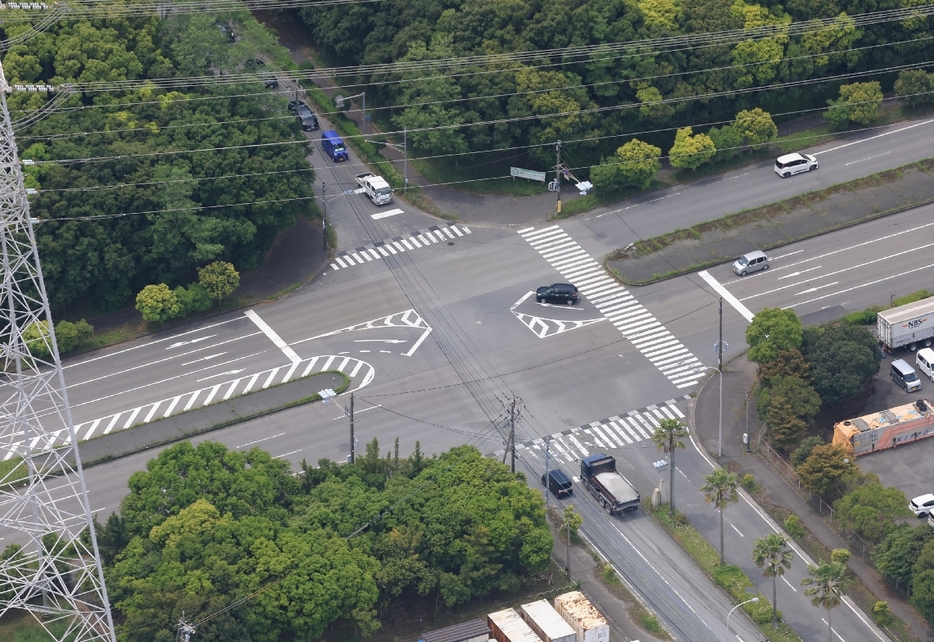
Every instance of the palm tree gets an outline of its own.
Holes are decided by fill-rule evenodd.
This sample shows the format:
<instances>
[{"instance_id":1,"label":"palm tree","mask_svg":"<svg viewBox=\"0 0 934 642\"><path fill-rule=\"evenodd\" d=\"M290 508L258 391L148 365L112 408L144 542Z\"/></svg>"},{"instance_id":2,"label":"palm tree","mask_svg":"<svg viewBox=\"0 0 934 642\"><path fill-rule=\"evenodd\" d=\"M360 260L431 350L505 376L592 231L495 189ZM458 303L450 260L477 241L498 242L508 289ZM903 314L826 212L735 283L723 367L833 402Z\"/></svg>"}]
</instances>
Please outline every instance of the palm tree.
<instances>
[{"instance_id":1,"label":"palm tree","mask_svg":"<svg viewBox=\"0 0 934 642\"><path fill-rule=\"evenodd\" d=\"M723 511L730 503L735 503L740 499L737 490L738 480L736 474L720 467L705 477L706 484L699 489L705 493L705 502L716 506L720 512L720 564L724 565L724 544Z\"/></svg>"},{"instance_id":2,"label":"palm tree","mask_svg":"<svg viewBox=\"0 0 934 642\"><path fill-rule=\"evenodd\" d=\"M766 567L762 575L773 578L773 596L772 603L773 607L772 624L773 629L777 627L777 577L783 575L786 569L790 568L793 553L788 547L788 543L785 537L778 533L771 533L765 537L754 541L753 560L758 568Z\"/></svg>"},{"instance_id":3,"label":"palm tree","mask_svg":"<svg viewBox=\"0 0 934 642\"><path fill-rule=\"evenodd\" d=\"M832 629L831 610L840 604L849 580L845 575L846 571L846 565L840 562L827 562L817 566L812 565L808 567L809 576L802 579L801 585L811 586L803 593L808 596L813 596L811 601L814 606L826 608L828 612L828 642L832 642Z\"/></svg>"},{"instance_id":4,"label":"palm tree","mask_svg":"<svg viewBox=\"0 0 934 642\"><path fill-rule=\"evenodd\" d=\"M685 443L680 440L687 436L688 430L678 419L664 419L653 433L652 438L658 449L664 451L668 456L668 463L670 474L670 486L669 516L673 515L675 502L674 497L675 463L675 449L685 449Z\"/></svg>"}]
</instances>

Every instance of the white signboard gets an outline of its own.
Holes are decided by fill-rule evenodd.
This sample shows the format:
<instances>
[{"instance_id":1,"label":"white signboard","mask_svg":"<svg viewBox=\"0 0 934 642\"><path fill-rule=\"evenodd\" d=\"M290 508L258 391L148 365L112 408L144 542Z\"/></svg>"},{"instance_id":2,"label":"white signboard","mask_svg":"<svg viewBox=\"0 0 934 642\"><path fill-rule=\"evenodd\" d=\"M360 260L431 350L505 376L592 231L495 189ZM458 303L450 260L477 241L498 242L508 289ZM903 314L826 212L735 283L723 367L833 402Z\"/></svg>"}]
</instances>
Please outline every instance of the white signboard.
<instances>
[{"instance_id":1,"label":"white signboard","mask_svg":"<svg viewBox=\"0 0 934 642\"><path fill-rule=\"evenodd\" d=\"M515 167L510 167L510 175L515 178L516 177L539 181L544 183L546 180L546 173Z\"/></svg>"}]
</instances>

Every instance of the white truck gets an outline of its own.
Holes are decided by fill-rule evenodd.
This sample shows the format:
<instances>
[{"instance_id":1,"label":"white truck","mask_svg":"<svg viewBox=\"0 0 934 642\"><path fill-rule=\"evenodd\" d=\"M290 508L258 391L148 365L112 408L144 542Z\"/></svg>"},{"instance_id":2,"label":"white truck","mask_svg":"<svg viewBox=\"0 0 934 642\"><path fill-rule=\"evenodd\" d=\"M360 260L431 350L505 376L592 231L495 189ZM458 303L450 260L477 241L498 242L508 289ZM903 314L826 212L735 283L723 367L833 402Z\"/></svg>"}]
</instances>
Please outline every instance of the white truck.
<instances>
[{"instance_id":1,"label":"white truck","mask_svg":"<svg viewBox=\"0 0 934 642\"><path fill-rule=\"evenodd\" d=\"M888 351L892 351L898 348L906 347L913 352L921 348L931 346L934 341L934 297L930 297L878 313L877 318L877 331L878 337Z\"/></svg>"},{"instance_id":2,"label":"white truck","mask_svg":"<svg viewBox=\"0 0 934 642\"><path fill-rule=\"evenodd\" d=\"M391 188L385 179L370 172L355 176L360 189L356 192L366 194L375 205L379 206L388 204L392 202L392 192Z\"/></svg>"}]
</instances>

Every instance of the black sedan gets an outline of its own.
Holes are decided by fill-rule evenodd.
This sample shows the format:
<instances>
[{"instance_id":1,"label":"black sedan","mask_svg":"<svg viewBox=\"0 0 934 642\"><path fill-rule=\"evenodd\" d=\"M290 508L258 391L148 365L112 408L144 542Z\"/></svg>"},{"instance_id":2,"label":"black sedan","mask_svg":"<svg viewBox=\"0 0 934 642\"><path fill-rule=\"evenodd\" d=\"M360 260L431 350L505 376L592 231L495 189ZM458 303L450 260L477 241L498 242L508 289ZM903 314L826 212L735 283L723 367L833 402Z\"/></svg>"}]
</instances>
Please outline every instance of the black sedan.
<instances>
[{"instance_id":1,"label":"black sedan","mask_svg":"<svg viewBox=\"0 0 934 642\"><path fill-rule=\"evenodd\" d=\"M551 303L565 303L570 306L579 300L579 293L577 289L574 285L565 283L556 283L549 286L543 286L538 288L536 294L536 301L540 303L544 302Z\"/></svg>"}]
</instances>

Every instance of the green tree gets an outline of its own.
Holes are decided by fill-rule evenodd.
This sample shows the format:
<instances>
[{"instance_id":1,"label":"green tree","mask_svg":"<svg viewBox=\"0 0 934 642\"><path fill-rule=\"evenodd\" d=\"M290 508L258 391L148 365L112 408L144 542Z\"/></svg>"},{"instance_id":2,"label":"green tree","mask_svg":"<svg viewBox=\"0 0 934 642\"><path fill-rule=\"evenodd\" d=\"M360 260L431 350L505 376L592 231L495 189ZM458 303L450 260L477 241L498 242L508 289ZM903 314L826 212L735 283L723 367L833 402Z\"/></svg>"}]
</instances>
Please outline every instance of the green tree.
<instances>
[{"instance_id":1,"label":"green tree","mask_svg":"<svg viewBox=\"0 0 934 642\"><path fill-rule=\"evenodd\" d=\"M728 124L721 127L713 127L708 131L708 135L713 142L719 159L729 159L744 151L743 146L743 135L732 125Z\"/></svg>"},{"instance_id":2,"label":"green tree","mask_svg":"<svg viewBox=\"0 0 934 642\"><path fill-rule=\"evenodd\" d=\"M746 142L756 149L765 143L777 139L778 131L769 113L764 111L760 107L750 110L740 111L736 116L734 126L742 135Z\"/></svg>"},{"instance_id":3,"label":"green tree","mask_svg":"<svg viewBox=\"0 0 934 642\"><path fill-rule=\"evenodd\" d=\"M668 122L675 113L675 109L669 104L663 102L663 97L660 91L655 87L642 83L636 93L636 99L640 104L639 111L642 118L649 122L656 123L663 123Z\"/></svg>"},{"instance_id":4,"label":"green tree","mask_svg":"<svg viewBox=\"0 0 934 642\"><path fill-rule=\"evenodd\" d=\"M851 558L852 554L848 549L842 548L837 548L832 550L831 555L831 561L841 563L845 565L848 563Z\"/></svg>"},{"instance_id":5,"label":"green tree","mask_svg":"<svg viewBox=\"0 0 934 642\"><path fill-rule=\"evenodd\" d=\"M838 496L842 495L849 483L859 478L859 469L845 450L832 444L814 446L810 455L796 470L801 483L809 490L825 497Z\"/></svg>"},{"instance_id":6,"label":"green tree","mask_svg":"<svg viewBox=\"0 0 934 642\"><path fill-rule=\"evenodd\" d=\"M622 188L630 188L641 190L648 188L661 166L660 159L661 149L637 139L633 139L617 149L615 154L608 159L604 159L599 166L593 168L591 172L591 179L596 187L607 192Z\"/></svg>"},{"instance_id":7,"label":"green tree","mask_svg":"<svg viewBox=\"0 0 934 642\"><path fill-rule=\"evenodd\" d=\"M819 411L821 406L821 399L814 389L805 381L793 376L776 376L771 379L771 387L767 389L768 401L766 416L770 431L770 439L778 448L786 448L797 444L804 437L808 424Z\"/></svg>"},{"instance_id":8,"label":"green tree","mask_svg":"<svg viewBox=\"0 0 934 642\"><path fill-rule=\"evenodd\" d=\"M23 332L23 339L31 356L38 359L45 359L51 355L51 334L49 328L48 321L42 320L31 323Z\"/></svg>"},{"instance_id":9,"label":"green tree","mask_svg":"<svg viewBox=\"0 0 934 642\"><path fill-rule=\"evenodd\" d=\"M906 524L899 524L872 551L872 558L879 572L901 585L910 585L913 565L920 556L922 550L926 544L934 539L934 528L924 525L914 529Z\"/></svg>"},{"instance_id":10,"label":"green tree","mask_svg":"<svg viewBox=\"0 0 934 642\"><path fill-rule=\"evenodd\" d=\"M794 377L810 383L811 379L808 364L800 350L795 347L788 350L779 351L773 359L759 364L757 371L757 378L760 386L767 387L771 386L772 379L776 377Z\"/></svg>"},{"instance_id":11,"label":"green tree","mask_svg":"<svg viewBox=\"0 0 934 642\"><path fill-rule=\"evenodd\" d=\"M752 361L759 364L766 363L777 358L780 352L799 348L802 343L802 323L792 309L785 310L777 308L765 308L756 314L746 331L746 342L749 347L747 357Z\"/></svg>"},{"instance_id":12,"label":"green tree","mask_svg":"<svg viewBox=\"0 0 934 642\"><path fill-rule=\"evenodd\" d=\"M240 277L233 265L227 262L216 261L198 269L198 283L211 298L219 301L233 293L239 287Z\"/></svg>"},{"instance_id":13,"label":"green tree","mask_svg":"<svg viewBox=\"0 0 934 642\"><path fill-rule=\"evenodd\" d=\"M856 83L841 86L838 100L827 100L830 107L825 114L825 119L842 129L848 126L852 122L863 125L867 125L875 118L882 103L883 97L879 81Z\"/></svg>"},{"instance_id":14,"label":"green tree","mask_svg":"<svg viewBox=\"0 0 934 642\"><path fill-rule=\"evenodd\" d=\"M94 334L93 326L84 319L82 319L77 322L71 322L63 320L55 324L55 332L60 354L68 354L82 349L88 346Z\"/></svg>"},{"instance_id":15,"label":"green tree","mask_svg":"<svg viewBox=\"0 0 934 642\"><path fill-rule=\"evenodd\" d=\"M818 436L811 436L805 438L792 453L790 460L793 467L796 468L805 462L816 446L824 444L824 440Z\"/></svg>"},{"instance_id":16,"label":"green tree","mask_svg":"<svg viewBox=\"0 0 934 642\"><path fill-rule=\"evenodd\" d=\"M190 314L204 312L210 309L213 303L212 299L208 294L204 287L199 283L192 283L186 288L179 286L173 290L180 305L180 311L179 316L186 316Z\"/></svg>"},{"instance_id":17,"label":"green tree","mask_svg":"<svg viewBox=\"0 0 934 642\"><path fill-rule=\"evenodd\" d=\"M812 598L811 601L814 606L826 609L828 614L828 642L832 642L832 609L841 603L848 581L846 574L846 566L838 562L821 563L819 566L809 565L808 570L808 577L802 578L802 585L809 587L803 593Z\"/></svg>"},{"instance_id":18,"label":"green tree","mask_svg":"<svg viewBox=\"0 0 934 642\"><path fill-rule=\"evenodd\" d=\"M136 309L141 312L144 320L148 322L161 323L178 315L181 308L175 295L165 283L156 285L148 285L139 292L136 299Z\"/></svg>"},{"instance_id":19,"label":"green tree","mask_svg":"<svg viewBox=\"0 0 934 642\"><path fill-rule=\"evenodd\" d=\"M570 532L572 535L576 535L583 523L583 517L575 511L573 505L567 505L564 510L564 523L565 527L570 527Z\"/></svg>"},{"instance_id":20,"label":"green tree","mask_svg":"<svg viewBox=\"0 0 934 642\"><path fill-rule=\"evenodd\" d=\"M779 533L770 533L764 538L754 540L754 546L752 554L753 561L758 568L764 568L763 575L772 578L773 589L772 606L772 627L776 629L778 616L777 605L777 577L782 576L786 570L790 568L793 557L793 551L789 548L788 543L784 536Z\"/></svg>"},{"instance_id":21,"label":"green tree","mask_svg":"<svg viewBox=\"0 0 934 642\"><path fill-rule=\"evenodd\" d=\"M692 136L692 127L686 127L677 130L675 141L669 152L669 161L673 167L684 168L694 170L712 158L716 153L716 148L710 137L704 134L699 134Z\"/></svg>"},{"instance_id":22,"label":"green tree","mask_svg":"<svg viewBox=\"0 0 934 642\"><path fill-rule=\"evenodd\" d=\"M685 448L684 438L688 436L688 429L677 419L666 419L661 421L652 434L652 439L658 449L667 455L670 476L669 481L669 516L673 515L675 507L675 450Z\"/></svg>"},{"instance_id":23,"label":"green tree","mask_svg":"<svg viewBox=\"0 0 934 642\"><path fill-rule=\"evenodd\" d=\"M853 530L872 544L877 544L895 528L896 520L911 516L904 493L900 489L884 487L877 481L873 481L868 484L858 487L833 504L838 517L843 525Z\"/></svg>"},{"instance_id":24,"label":"green tree","mask_svg":"<svg viewBox=\"0 0 934 642\"><path fill-rule=\"evenodd\" d=\"M808 363L814 387L821 399L823 406L827 408L838 406L844 402L863 393L878 371L881 357L877 341L866 327L833 323L821 326L810 326L802 332L802 352ZM827 381L828 375L833 380Z\"/></svg>"},{"instance_id":25,"label":"green tree","mask_svg":"<svg viewBox=\"0 0 934 642\"><path fill-rule=\"evenodd\" d=\"M894 85L895 94L897 98L906 104L915 107L934 102L934 77L926 71L919 69L901 71Z\"/></svg>"},{"instance_id":26,"label":"green tree","mask_svg":"<svg viewBox=\"0 0 934 642\"><path fill-rule=\"evenodd\" d=\"M723 512L730 503L739 502L739 494L737 489L738 481L736 474L719 468L704 477L706 483L699 490L704 493L705 503L712 504L719 510L720 542L720 565L724 565L724 543Z\"/></svg>"}]
</instances>

